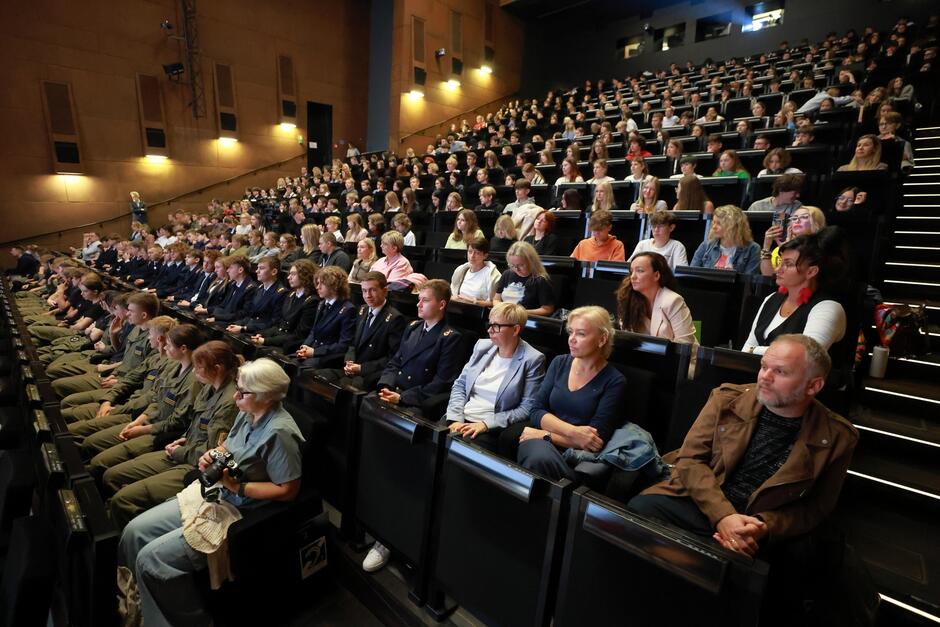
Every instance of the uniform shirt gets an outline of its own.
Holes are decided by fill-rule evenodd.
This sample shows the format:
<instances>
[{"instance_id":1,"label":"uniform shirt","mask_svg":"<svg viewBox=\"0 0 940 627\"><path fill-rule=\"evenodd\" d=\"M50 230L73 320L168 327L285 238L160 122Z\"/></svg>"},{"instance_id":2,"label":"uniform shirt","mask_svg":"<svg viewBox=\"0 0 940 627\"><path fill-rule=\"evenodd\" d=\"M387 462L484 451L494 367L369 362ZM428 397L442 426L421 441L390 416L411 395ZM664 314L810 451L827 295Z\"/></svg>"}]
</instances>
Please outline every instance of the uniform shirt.
<instances>
[{"instance_id":1,"label":"uniform shirt","mask_svg":"<svg viewBox=\"0 0 940 627\"><path fill-rule=\"evenodd\" d=\"M281 404L277 404L253 425L254 416L244 412L239 412L224 445L226 450L232 454L242 474L240 482L271 482L281 485L302 477L302 445L305 440L294 420ZM240 508L249 508L261 505L266 501L241 496L223 489L223 499Z\"/></svg>"},{"instance_id":2,"label":"uniform shirt","mask_svg":"<svg viewBox=\"0 0 940 627\"><path fill-rule=\"evenodd\" d=\"M186 442L175 449L170 457L177 463L196 466L200 457L210 448L214 448L222 444L227 434L232 428L234 419L238 412L234 398L236 384L234 379L216 390L210 385L205 385L196 398L189 427L185 434Z\"/></svg>"}]
</instances>

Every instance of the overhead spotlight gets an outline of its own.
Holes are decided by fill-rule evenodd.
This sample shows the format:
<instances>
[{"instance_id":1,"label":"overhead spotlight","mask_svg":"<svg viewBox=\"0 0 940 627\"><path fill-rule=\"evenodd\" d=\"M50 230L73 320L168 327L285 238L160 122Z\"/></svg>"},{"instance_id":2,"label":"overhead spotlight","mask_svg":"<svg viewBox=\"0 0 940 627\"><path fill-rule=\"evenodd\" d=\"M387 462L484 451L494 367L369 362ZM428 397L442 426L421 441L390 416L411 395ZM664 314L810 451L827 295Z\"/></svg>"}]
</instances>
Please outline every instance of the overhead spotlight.
<instances>
[{"instance_id":1,"label":"overhead spotlight","mask_svg":"<svg viewBox=\"0 0 940 627\"><path fill-rule=\"evenodd\" d=\"M446 49L442 47L436 50L435 51L435 57L439 59L445 56L446 56Z\"/></svg>"},{"instance_id":2,"label":"overhead spotlight","mask_svg":"<svg viewBox=\"0 0 940 627\"><path fill-rule=\"evenodd\" d=\"M172 79L180 77L184 72L185 69L183 63L178 63L163 64L163 68L165 73L168 78Z\"/></svg>"},{"instance_id":3,"label":"overhead spotlight","mask_svg":"<svg viewBox=\"0 0 940 627\"><path fill-rule=\"evenodd\" d=\"M165 19L161 22L160 27L163 30L168 31L173 30L174 27L170 21Z\"/></svg>"},{"instance_id":4,"label":"overhead spotlight","mask_svg":"<svg viewBox=\"0 0 940 627\"><path fill-rule=\"evenodd\" d=\"M237 143L238 139L234 137L219 137L218 140L220 144L225 145L231 145Z\"/></svg>"},{"instance_id":5,"label":"overhead spotlight","mask_svg":"<svg viewBox=\"0 0 940 627\"><path fill-rule=\"evenodd\" d=\"M418 100L424 98L424 92L418 89L413 89L408 92L409 99L414 100Z\"/></svg>"},{"instance_id":6,"label":"overhead spotlight","mask_svg":"<svg viewBox=\"0 0 940 627\"><path fill-rule=\"evenodd\" d=\"M480 67L480 72L484 74L492 74L493 70L491 66L485 64Z\"/></svg>"},{"instance_id":7,"label":"overhead spotlight","mask_svg":"<svg viewBox=\"0 0 940 627\"><path fill-rule=\"evenodd\" d=\"M454 91L459 88L461 84L459 80L453 78L448 80L444 84L449 90Z\"/></svg>"},{"instance_id":8,"label":"overhead spotlight","mask_svg":"<svg viewBox=\"0 0 940 627\"><path fill-rule=\"evenodd\" d=\"M284 130L289 130L297 128L295 123L287 122L281 122L280 124L280 128Z\"/></svg>"}]
</instances>

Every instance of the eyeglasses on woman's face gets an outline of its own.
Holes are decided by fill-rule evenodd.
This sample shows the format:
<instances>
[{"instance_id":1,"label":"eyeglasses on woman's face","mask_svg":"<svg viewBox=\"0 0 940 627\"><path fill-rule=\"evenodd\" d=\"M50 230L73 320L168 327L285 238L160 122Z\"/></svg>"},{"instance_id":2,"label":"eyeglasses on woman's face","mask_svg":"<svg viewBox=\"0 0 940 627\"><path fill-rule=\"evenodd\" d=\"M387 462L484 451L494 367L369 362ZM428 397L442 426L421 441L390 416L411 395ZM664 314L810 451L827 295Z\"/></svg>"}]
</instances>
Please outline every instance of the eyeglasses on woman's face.
<instances>
[{"instance_id":1,"label":"eyeglasses on woman's face","mask_svg":"<svg viewBox=\"0 0 940 627\"><path fill-rule=\"evenodd\" d=\"M246 390L240 387L241 386L236 386L235 391L236 396L241 397L245 397L250 395L254 395L257 393L250 391Z\"/></svg>"}]
</instances>

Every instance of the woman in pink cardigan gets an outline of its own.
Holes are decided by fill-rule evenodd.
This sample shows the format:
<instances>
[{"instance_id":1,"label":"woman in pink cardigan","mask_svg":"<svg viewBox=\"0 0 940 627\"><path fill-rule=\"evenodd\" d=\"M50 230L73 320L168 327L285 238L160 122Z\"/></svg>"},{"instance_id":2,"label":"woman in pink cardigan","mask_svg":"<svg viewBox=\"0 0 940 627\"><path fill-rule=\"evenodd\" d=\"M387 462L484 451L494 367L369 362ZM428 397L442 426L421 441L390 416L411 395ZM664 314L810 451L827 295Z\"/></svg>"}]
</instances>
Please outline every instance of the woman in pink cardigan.
<instances>
[{"instance_id":1,"label":"woman in pink cardigan","mask_svg":"<svg viewBox=\"0 0 940 627\"><path fill-rule=\"evenodd\" d=\"M410 263L401 253L404 247L404 240L402 235L396 231L388 231L381 236L381 251L385 255L373 264L371 270L385 274L389 283L406 280L414 272Z\"/></svg>"}]
</instances>

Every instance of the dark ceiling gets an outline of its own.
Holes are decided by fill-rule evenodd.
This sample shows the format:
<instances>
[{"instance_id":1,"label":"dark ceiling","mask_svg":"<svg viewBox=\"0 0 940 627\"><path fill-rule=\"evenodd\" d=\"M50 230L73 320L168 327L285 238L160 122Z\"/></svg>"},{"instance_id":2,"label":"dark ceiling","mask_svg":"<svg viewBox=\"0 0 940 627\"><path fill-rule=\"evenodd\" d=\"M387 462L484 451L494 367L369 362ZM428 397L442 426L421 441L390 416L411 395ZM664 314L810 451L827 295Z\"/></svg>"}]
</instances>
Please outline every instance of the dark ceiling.
<instances>
[{"instance_id":1,"label":"dark ceiling","mask_svg":"<svg viewBox=\"0 0 940 627\"><path fill-rule=\"evenodd\" d=\"M649 0L501 0L501 7L508 12L527 21L605 21L619 20L641 16L645 11L648 15L654 10L682 3L689 0L657 0L653 3Z\"/></svg>"}]
</instances>

